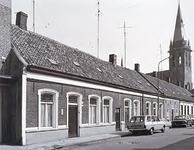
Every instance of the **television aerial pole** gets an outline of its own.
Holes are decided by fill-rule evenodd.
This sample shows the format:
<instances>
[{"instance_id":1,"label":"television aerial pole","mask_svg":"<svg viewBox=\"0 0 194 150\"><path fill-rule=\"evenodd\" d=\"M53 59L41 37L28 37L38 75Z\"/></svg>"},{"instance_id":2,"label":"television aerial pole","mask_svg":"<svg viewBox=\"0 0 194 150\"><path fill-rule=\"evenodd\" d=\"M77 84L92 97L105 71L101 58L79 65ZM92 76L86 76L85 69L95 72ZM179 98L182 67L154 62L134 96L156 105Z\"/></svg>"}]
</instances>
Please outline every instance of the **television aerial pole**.
<instances>
[{"instance_id":1,"label":"television aerial pole","mask_svg":"<svg viewBox=\"0 0 194 150\"><path fill-rule=\"evenodd\" d=\"M98 17L98 21L97 34L97 58L99 58L99 54L100 48L99 44L100 42L100 14L103 14L100 10L99 6L100 8L100 4L99 0L98 0L98 4L97 2L98 8L98 14L97 12Z\"/></svg>"},{"instance_id":2,"label":"television aerial pole","mask_svg":"<svg viewBox=\"0 0 194 150\"><path fill-rule=\"evenodd\" d=\"M126 27L125 23L124 21L124 26L123 27L119 27L119 28L123 28L124 30L124 67L126 67L127 55L126 41L126 28L133 28L131 27Z\"/></svg>"},{"instance_id":3,"label":"television aerial pole","mask_svg":"<svg viewBox=\"0 0 194 150\"><path fill-rule=\"evenodd\" d=\"M99 58L99 23L100 13L99 4L99 0L98 1L97 5L98 3L98 21L97 34L97 58Z\"/></svg>"},{"instance_id":4,"label":"television aerial pole","mask_svg":"<svg viewBox=\"0 0 194 150\"><path fill-rule=\"evenodd\" d=\"M35 32L35 0L33 0L33 32Z\"/></svg>"}]
</instances>

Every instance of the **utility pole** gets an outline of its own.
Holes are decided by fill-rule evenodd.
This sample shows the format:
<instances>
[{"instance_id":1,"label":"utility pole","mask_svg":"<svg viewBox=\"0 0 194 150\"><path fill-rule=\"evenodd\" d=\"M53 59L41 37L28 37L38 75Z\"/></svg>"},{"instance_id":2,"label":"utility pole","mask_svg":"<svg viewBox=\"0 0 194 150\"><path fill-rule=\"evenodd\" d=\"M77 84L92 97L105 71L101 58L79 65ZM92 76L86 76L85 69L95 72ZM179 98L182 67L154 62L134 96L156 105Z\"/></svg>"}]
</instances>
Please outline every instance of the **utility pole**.
<instances>
[{"instance_id":1,"label":"utility pole","mask_svg":"<svg viewBox=\"0 0 194 150\"><path fill-rule=\"evenodd\" d=\"M35 32L35 0L33 0L33 32Z\"/></svg>"},{"instance_id":2,"label":"utility pole","mask_svg":"<svg viewBox=\"0 0 194 150\"><path fill-rule=\"evenodd\" d=\"M123 28L124 30L124 67L126 67L127 57L126 43L126 28L133 28L131 27L126 27L125 23L124 21L124 26L123 27L119 27L119 28Z\"/></svg>"}]
</instances>

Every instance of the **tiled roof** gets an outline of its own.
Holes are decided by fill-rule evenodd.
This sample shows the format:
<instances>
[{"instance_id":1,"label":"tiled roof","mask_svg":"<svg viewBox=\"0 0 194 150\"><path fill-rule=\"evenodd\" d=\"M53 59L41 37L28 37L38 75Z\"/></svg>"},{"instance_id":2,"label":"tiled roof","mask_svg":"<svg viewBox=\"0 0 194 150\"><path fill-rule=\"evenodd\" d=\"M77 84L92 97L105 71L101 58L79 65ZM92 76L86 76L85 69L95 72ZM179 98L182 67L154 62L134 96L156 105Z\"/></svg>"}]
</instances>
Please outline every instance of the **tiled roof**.
<instances>
[{"instance_id":1,"label":"tiled roof","mask_svg":"<svg viewBox=\"0 0 194 150\"><path fill-rule=\"evenodd\" d=\"M173 84L171 83L169 83L163 80L159 80L159 86L160 92L161 92L166 96L170 97L184 100L189 101L193 101L194 103L194 99L192 97L192 93L188 91L188 90L181 87ZM158 84L157 86L157 78L147 75L143 74L142 75L147 79L157 88Z\"/></svg>"},{"instance_id":2,"label":"tiled roof","mask_svg":"<svg viewBox=\"0 0 194 150\"><path fill-rule=\"evenodd\" d=\"M28 64L30 66L38 67L43 69L47 69L53 71L83 78L90 80L98 81L100 83L106 83L129 89L136 90L147 93L157 94L157 79L148 75L143 74L139 74L138 72L119 66L115 66L109 62L104 61L84 52L74 48L68 46L38 34L29 31L25 31L14 25L12 25L12 43L18 52L21 56ZM160 80L160 90L165 96L173 98L181 99L189 101L193 101L192 94L188 90L162 80Z\"/></svg>"},{"instance_id":3,"label":"tiled roof","mask_svg":"<svg viewBox=\"0 0 194 150\"><path fill-rule=\"evenodd\" d=\"M145 92L153 93L157 94L157 90L152 86L148 85L146 80L145 80L135 71L119 66L115 66L108 62L104 61L84 52L74 48L68 46L38 34L29 31L25 31L16 26L12 25L12 43L17 50L26 62L31 66L39 67L66 74L74 75L77 76L97 81L111 84Z\"/></svg>"}]
</instances>

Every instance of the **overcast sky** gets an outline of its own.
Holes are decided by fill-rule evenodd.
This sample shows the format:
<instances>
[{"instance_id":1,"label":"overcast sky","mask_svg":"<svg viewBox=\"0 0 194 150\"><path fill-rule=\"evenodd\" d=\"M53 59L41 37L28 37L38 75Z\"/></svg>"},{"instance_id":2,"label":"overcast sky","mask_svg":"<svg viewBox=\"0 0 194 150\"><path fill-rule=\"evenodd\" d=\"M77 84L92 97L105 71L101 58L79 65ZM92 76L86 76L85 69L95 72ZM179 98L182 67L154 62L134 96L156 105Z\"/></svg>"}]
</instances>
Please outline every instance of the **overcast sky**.
<instances>
[{"instance_id":1,"label":"overcast sky","mask_svg":"<svg viewBox=\"0 0 194 150\"><path fill-rule=\"evenodd\" d=\"M122 57L124 53L124 32L122 27L126 21L126 27L132 27L126 29L126 35L127 43L126 41L127 53L127 68L134 69L134 63L140 63L140 71L145 73L157 70L158 63L161 59L168 57L169 44L171 39L173 39L175 23L178 6L178 0L100 0L100 11L102 12L100 16L100 49L99 58L108 61L109 54L116 54L118 64L120 65ZM98 6L97 4L98 0L35 0L35 29L36 33L49 37L67 45L91 54L97 57L97 29L98 19L97 14ZM180 2L183 21L185 25L186 39L190 39L191 48L194 48L194 0L183 0ZM32 14L33 10L33 0L12 0L12 23L15 23L16 12L22 11L28 14L28 30L33 30L33 18ZM168 69L168 60L165 60L161 67L164 70Z\"/></svg>"}]
</instances>

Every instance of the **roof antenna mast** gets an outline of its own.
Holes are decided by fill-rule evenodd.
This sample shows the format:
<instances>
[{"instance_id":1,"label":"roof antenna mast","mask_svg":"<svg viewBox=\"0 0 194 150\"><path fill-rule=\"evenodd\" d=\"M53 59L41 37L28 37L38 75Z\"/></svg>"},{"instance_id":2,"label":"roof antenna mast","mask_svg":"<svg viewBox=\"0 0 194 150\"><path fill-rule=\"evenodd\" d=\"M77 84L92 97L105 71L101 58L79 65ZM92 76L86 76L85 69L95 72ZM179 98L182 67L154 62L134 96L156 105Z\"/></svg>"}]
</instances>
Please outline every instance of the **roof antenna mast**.
<instances>
[{"instance_id":1,"label":"roof antenna mast","mask_svg":"<svg viewBox=\"0 0 194 150\"><path fill-rule=\"evenodd\" d=\"M35 0L33 0L33 32L35 32Z\"/></svg>"},{"instance_id":2,"label":"roof antenna mast","mask_svg":"<svg viewBox=\"0 0 194 150\"><path fill-rule=\"evenodd\" d=\"M126 27L125 23L124 21L124 26L123 27L119 27L119 28L123 28L124 30L124 67L126 67L127 54L126 45L126 28L133 28L131 27Z\"/></svg>"},{"instance_id":3,"label":"roof antenna mast","mask_svg":"<svg viewBox=\"0 0 194 150\"><path fill-rule=\"evenodd\" d=\"M100 17L100 13L99 4L100 3L99 0L98 0L98 4L97 2L98 8L98 25L97 29L98 27L97 32L97 58L99 58L99 29L100 31L99 23L100 19L99 21Z\"/></svg>"}]
</instances>

